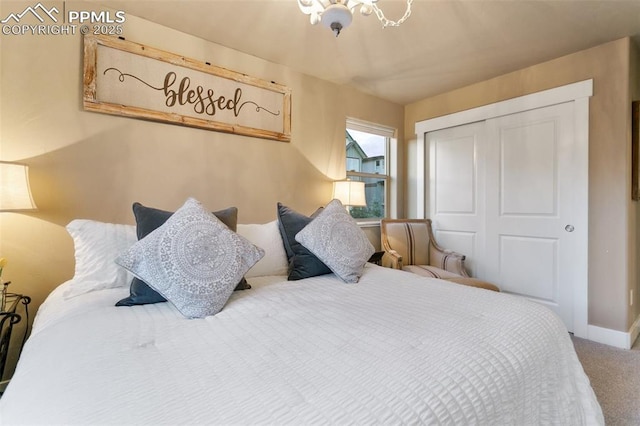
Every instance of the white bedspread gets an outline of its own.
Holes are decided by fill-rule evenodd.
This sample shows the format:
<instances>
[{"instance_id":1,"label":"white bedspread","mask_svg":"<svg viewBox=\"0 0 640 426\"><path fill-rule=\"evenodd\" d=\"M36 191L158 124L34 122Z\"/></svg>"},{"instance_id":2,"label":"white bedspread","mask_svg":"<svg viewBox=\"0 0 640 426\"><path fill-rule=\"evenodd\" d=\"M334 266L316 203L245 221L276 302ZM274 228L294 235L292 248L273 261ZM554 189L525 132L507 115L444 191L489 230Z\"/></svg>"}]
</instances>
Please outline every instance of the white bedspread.
<instances>
[{"instance_id":1,"label":"white bedspread","mask_svg":"<svg viewBox=\"0 0 640 426\"><path fill-rule=\"evenodd\" d=\"M603 424L602 413L561 321L545 307L508 295L456 285L368 264L359 284L344 284L332 275L291 282L284 277L252 278L252 290L235 292L220 314L204 319L186 320L168 303L135 307L114 307L115 302L126 295L129 289L102 290L67 300L61 298L64 285L52 293L39 312L33 332L24 349L16 372L0 402L0 424L15 424L308 424L575 425Z\"/></svg>"}]
</instances>

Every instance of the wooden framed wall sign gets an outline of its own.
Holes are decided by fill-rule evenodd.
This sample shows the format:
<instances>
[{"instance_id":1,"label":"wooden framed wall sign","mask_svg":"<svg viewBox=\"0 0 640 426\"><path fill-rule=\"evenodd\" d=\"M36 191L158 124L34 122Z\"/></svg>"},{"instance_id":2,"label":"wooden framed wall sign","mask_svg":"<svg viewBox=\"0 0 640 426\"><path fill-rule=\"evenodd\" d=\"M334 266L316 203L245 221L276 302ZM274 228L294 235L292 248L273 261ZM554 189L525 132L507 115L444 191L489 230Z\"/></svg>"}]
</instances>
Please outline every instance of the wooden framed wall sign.
<instances>
[{"instance_id":1,"label":"wooden framed wall sign","mask_svg":"<svg viewBox=\"0 0 640 426\"><path fill-rule=\"evenodd\" d=\"M86 110L188 126L224 132L288 142L291 137L291 90L287 87L139 44L112 37L100 36L84 36L84 84L83 103Z\"/></svg>"}]
</instances>

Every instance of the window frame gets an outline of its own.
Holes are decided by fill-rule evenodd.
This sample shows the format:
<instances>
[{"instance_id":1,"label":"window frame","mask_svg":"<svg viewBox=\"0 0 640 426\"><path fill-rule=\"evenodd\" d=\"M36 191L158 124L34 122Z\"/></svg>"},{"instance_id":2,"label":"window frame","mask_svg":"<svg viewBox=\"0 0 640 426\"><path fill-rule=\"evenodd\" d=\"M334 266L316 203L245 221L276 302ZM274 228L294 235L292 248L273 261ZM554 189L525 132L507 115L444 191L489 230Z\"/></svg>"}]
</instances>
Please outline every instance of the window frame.
<instances>
[{"instance_id":1,"label":"window frame","mask_svg":"<svg viewBox=\"0 0 640 426\"><path fill-rule=\"evenodd\" d=\"M383 217L390 217L391 207L389 202L391 193L391 149L392 141L396 135L396 129L391 128L383 125L352 118L346 118L346 131L354 130L380 136L385 138L384 157L384 174L380 173L374 173L358 172L346 170L346 178L364 178L384 180L384 208ZM365 225L370 224L379 224L381 217L370 218L355 218L359 224ZM346 157L345 159L345 170L346 168Z\"/></svg>"}]
</instances>

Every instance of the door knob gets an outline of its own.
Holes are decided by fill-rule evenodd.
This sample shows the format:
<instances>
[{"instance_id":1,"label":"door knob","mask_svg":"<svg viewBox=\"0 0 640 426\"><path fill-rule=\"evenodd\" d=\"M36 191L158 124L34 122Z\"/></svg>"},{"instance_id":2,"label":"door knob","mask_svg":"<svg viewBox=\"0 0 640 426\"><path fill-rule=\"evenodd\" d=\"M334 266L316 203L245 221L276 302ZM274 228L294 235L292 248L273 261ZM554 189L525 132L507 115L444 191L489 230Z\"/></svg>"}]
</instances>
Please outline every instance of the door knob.
<instances>
[{"instance_id":1,"label":"door knob","mask_svg":"<svg viewBox=\"0 0 640 426\"><path fill-rule=\"evenodd\" d=\"M569 224L565 226L565 231L569 232L573 232L575 228L571 225Z\"/></svg>"}]
</instances>

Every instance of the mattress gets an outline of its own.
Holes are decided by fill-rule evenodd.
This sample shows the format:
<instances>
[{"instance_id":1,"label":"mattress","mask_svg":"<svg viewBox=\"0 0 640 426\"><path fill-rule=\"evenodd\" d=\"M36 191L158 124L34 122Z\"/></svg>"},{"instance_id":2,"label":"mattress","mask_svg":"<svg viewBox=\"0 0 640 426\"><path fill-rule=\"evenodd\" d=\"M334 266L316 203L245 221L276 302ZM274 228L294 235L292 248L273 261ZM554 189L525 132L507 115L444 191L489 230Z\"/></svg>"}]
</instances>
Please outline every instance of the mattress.
<instances>
[{"instance_id":1,"label":"mattress","mask_svg":"<svg viewBox=\"0 0 640 426\"><path fill-rule=\"evenodd\" d=\"M292 282L281 276L254 277L251 290L235 292L219 314L202 319L185 319L170 303L118 308L113 303L128 295L128 288L99 290L68 299L62 297L66 283L54 291L41 307L11 383L0 400L1 424L372 424L584 425L603 424L602 412L561 320L546 307L509 295L459 285L368 264L358 284L346 284L331 274Z\"/></svg>"}]
</instances>

